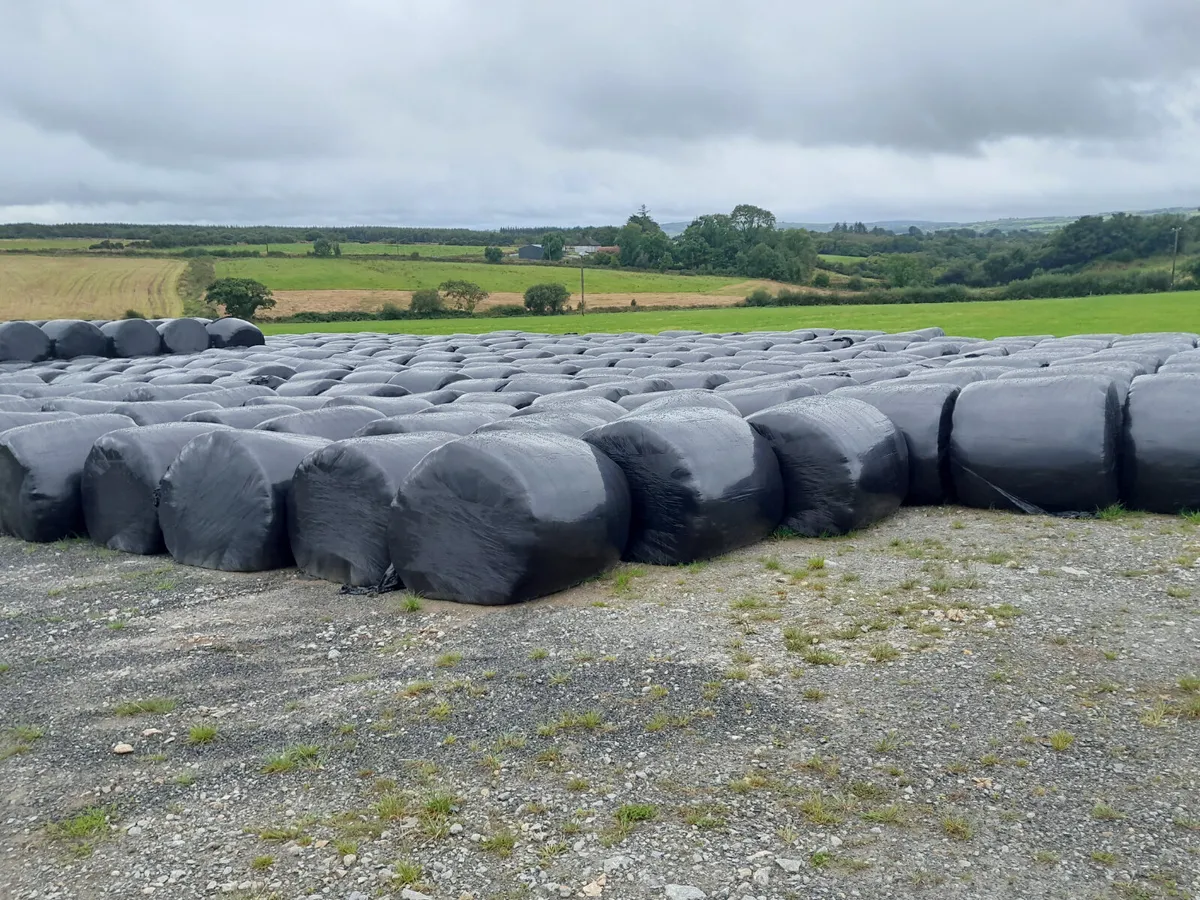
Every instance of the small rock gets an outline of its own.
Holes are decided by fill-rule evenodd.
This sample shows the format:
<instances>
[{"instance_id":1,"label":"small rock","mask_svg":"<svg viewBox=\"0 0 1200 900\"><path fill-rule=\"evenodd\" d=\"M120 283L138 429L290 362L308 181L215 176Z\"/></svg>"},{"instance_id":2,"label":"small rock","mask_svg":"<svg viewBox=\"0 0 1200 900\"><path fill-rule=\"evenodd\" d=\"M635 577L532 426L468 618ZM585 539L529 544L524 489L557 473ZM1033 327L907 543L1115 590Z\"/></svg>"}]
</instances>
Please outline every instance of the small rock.
<instances>
[{"instance_id":1,"label":"small rock","mask_svg":"<svg viewBox=\"0 0 1200 900\"><path fill-rule=\"evenodd\" d=\"M776 858L776 862L787 874L796 874L800 872L802 867L802 860L786 858Z\"/></svg>"},{"instance_id":2,"label":"small rock","mask_svg":"<svg viewBox=\"0 0 1200 900\"><path fill-rule=\"evenodd\" d=\"M667 900L706 900L707 896L705 892L693 886L669 884L664 889Z\"/></svg>"},{"instance_id":3,"label":"small rock","mask_svg":"<svg viewBox=\"0 0 1200 900\"><path fill-rule=\"evenodd\" d=\"M450 835L456 835L460 834L464 830L462 824L456 823L451 825L449 831Z\"/></svg>"},{"instance_id":4,"label":"small rock","mask_svg":"<svg viewBox=\"0 0 1200 900\"><path fill-rule=\"evenodd\" d=\"M326 657L330 660L336 660L340 658L341 654L337 649L330 649Z\"/></svg>"},{"instance_id":5,"label":"small rock","mask_svg":"<svg viewBox=\"0 0 1200 900\"><path fill-rule=\"evenodd\" d=\"M843 841L840 837L834 836L830 836L830 842L831 846L835 847L839 847L843 845Z\"/></svg>"},{"instance_id":6,"label":"small rock","mask_svg":"<svg viewBox=\"0 0 1200 900\"><path fill-rule=\"evenodd\" d=\"M139 826L135 825L129 827L126 832L128 836L138 836L142 834L144 830Z\"/></svg>"},{"instance_id":7,"label":"small rock","mask_svg":"<svg viewBox=\"0 0 1200 900\"><path fill-rule=\"evenodd\" d=\"M347 900L369 900L369 896L365 893L361 891L354 891L348 896Z\"/></svg>"},{"instance_id":8,"label":"small rock","mask_svg":"<svg viewBox=\"0 0 1200 900\"><path fill-rule=\"evenodd\" d=\"M357 856L354 854L347 854L342 857L342 863L344 867L348 868L353 865L357 860Z\"/></svg>"},{"instance_id":9,"label":"small rock","mask_svg":"<svg viewBox=\"0 0 1200 900\"><path fill-rule=\"evenodd\" d=\"M624 869L633 864L633 858L623 855L617 855L605 859L602 864L603 871L608 874Z\"/></svg>"},{"instance_id":10,"label":"small rock","mask_svg":"<svg viewBox=\"0 0 1200 900\"><path fill-rule=\"evenodd\" d=\"M756 885L764 887L769 885L770 879L770 871L765 868L761 868L754 872L753 880Z\"/></svg>"},{"instance_id":11,"label":"small rock","mask_svg":"<svg viewBox=\"0 0 1200 900\"><path fill-rule=\"evenodd\" d=\"M428 895L407 887L402 890L400 895L403 900L433 900L433 898Z\"/></svg>"},{"instance_id":12,"label":"small rock","mask_svg":"<svg viewBox=\"0 0 1200 900\"><path fill-rule=\"evenodd\" d=\"M134 747L127 743L122 742L117 744L113 747L112 752L119 755L129 754L134 752Z\"/></svg>"}]
</instances>

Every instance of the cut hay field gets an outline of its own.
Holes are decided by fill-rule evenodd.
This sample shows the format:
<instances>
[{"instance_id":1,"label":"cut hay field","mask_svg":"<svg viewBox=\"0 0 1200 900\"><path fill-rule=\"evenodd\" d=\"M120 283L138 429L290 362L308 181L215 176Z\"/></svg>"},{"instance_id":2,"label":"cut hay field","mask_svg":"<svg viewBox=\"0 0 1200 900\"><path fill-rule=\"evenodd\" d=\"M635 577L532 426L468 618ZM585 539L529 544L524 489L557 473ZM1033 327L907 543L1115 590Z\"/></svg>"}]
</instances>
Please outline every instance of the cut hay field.
<instances>
[{"instance_id":1,"label":"cut hay field","mask_svg":"<svg viewBox=\"0 0 1200 900\"><path fill-rule=\"evenodd\" d=\"M13 254L0 256L0 319L118 318L131 308L149 317L176 316L182 314L182 304L177 292L177 282L186 264L178 260L155 258L133 258L49 257Z\"/></svg>"},{"instance_id":2,"label":"cut hay field","mask_svg":"<svg viewBox=\"0 0 1200 900\"><path fill-rule=\"evenodd\" d=\"M12 250L17 251L85 250L97 240L86 238L55 238L53 239L0 239L0 251Z\"/></svg>"},{"instance_id":3,"label":"cut hay field","mask_svg":"<svg viewBox=\"0 0 1200 900\"><path fill-rule=\"evenodd\" d=\"M1155 294L1098 296L1085 298L900 305L698 309L533 317L354 322L315 324L264 324L265 333L342 332L377 331L421 334L476 333L507 329L549 333L588 332L658 332L674 328L713 332L797 329L807 327L864 328L897 331L940 325L946 333L991 338L1005 335L1046 334L1059 336L1092 332L1200 331L1200 291Z\"/></svg>"},{"instance_id":4,"label":"cut hay field","mask_svg":"<svg viewBox=\"0 0 1200 900\"><path fill-rule=\"evenodd\" d=\"M432 262L374 259L282 259L260 258L216 260L217 277L240 277L256 279L275 291L370 290L408 291L437 287L446 280L458 279L472 281L489 292L520 293L533 284L557 281L578 295L580 273L578 268L554 266L457 262ZM587 292L634 295L645 293L717 293L746 282L741 277L697 276L596 268L586 270Z\"/></svg>"}]
</instances>

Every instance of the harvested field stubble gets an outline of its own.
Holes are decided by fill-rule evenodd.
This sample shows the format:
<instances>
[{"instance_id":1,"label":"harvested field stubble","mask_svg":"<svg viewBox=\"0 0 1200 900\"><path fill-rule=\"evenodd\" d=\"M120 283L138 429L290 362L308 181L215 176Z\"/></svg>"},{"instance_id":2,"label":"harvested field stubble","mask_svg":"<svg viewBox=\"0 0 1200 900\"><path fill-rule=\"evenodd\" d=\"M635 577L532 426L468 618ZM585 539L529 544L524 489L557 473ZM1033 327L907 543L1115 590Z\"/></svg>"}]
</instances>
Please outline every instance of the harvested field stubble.
<instances>
[{"instance_id":1,"label":"harvested field stubble","mask_svg":"<svg viewBox=\"0 0 1200 900\"><path fill-rule=\"evenodd\" d=\"M432 896L524 896L533 884L591 896L662 897L665 883L690 885L712 896L910 897L1186 896L1200 890L1195 859L1200 760L1195 701L1200 655L1196 589L1200 531L1188 518L1130 514L1073 520L949 508L905 509L873 529L836 540L776 539L689 567L630 566L560 595L520 606L484 609L390 595L352 597L288 571L244 576L190 569L160 559L119 557L78 540L34 547L0 538L0 680L4 709L0 778L7 787L0 874L6 897L206 896L399 896L404 885ZM141 715L115 715L136 702Z\"/></svg>"}]
</instances>

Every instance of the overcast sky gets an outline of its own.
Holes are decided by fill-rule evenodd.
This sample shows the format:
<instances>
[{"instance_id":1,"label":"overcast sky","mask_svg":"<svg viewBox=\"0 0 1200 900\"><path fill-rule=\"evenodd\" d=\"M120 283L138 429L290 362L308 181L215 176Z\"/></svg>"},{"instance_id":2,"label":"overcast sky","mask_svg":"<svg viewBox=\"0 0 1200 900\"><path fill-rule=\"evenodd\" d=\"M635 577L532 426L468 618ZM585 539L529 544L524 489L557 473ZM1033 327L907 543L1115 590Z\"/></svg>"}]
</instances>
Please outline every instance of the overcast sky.
<instances>
[{"instance_id":1,"label":"overcast sky","mask_svg":"<svg viewBox=\"0 0 1200 900\"><path fill-rule=\"evenodd\" d=\"M754 0L605 0L601 3L474 0L209 0L189 4L168 0L0 0L0 221L104 221L317 224L505 225L618 222L644 202L660 221L684 220L751 201L787 220L968 219L1200 205L1200 0Z\"/></svg>"}]
</instances>

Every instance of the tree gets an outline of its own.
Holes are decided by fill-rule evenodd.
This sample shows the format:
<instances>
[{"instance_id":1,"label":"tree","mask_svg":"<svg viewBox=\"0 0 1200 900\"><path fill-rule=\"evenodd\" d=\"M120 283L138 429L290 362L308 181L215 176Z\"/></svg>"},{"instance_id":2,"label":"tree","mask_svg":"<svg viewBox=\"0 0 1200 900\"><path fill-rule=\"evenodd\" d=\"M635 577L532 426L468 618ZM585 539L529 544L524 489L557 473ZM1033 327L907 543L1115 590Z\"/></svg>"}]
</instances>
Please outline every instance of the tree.
<instances>
[{"instance_id":1,"label":"tree","mask_svg":"<svg viewBox=\"0 0 1200 900\"><path fill-rule=\"evenodd\" d=\"M487 246L484 251L484 257L486 262L491 263L501 263L503 256L503 252L500 247L494 246Z\"/></svg>"},{"instance_id":2,"label":"tree","mask_svg":"<svg viewBox=\"0 0 1200 900\"><path fill-rule=\"evenodd\" d=\"M828 274L824 272L819 272L812 277L812 286L819 288L827 288L830 286L831 280Z\"/></svg>"},{"instance_id":3,"label":"tree","mask_svg":"<svg viewBox=\"0 0 1200 900\"><path fill-rule=\"evenodd\" d=\"M763 231L774 231L776 224L775 216L769 211L751 204L738 204L731 213L729 219L733 228L742 234L744 244L747 248L756 242Z\"/></svg>"},{"instance_id":4,"label":"tree","mask_svg":"<svg viewBox=\"0 0 1200 900\"><path fill-rule=\"evenodd\" d=\"M432 317L444 310L442 298L438 291L433 289L423 289L413 292L410 303L409 313L415 317Z\"/></svg>"},{"instance_id":5,"label":"tree","mask_svg":"<svg viewBox=\"0 0 1200 900\"><path fill-rule=\"evenodd\" d=\"M555 233L548 233L543 236L541 244L545 260L555 260L562 260L565 243L561 234Z\"/></svg>"},{"instance_id":6,"label":"tree","mask_svg":"<svg viewBox=\"0 0 1200 900\"><path fill-rule=\"evenodd\" d=\"M885 264L889 286L895 288L909 287L927 284L929 280L929 271L920 259L915 256L906 254L890 254Z\"/></svg>"},{"instance_id":7,"label":"tree","mask_svg":"<svg viewBox=\"0 0 1200 900\"><path fill-rule=\"evenodd\" d=\"M313 243L312 255L319 257L329 257L333 256L334 244L323 236L316 239Z\"/></svg>"},{"instance_id":8,"label":"tree","mask_svg":"<svg viewBox=\"0 0 1200 900\"><path fill-rule=\"evenodd\" d=\"M562 312L567 301L571 295L564 285L557 283L544 283L531 286L524 293L524 305L529 312L536 315L555 315Z\"/></svg>"},{"instance_id":9,"label":"tree","mask_svg":"<svg viewBox=\"0 0 1200 900\"><path fill-rule=\"evenodd\" d=\"M454 308L473 314L478 304L488 298L489 294L477 284L463 280L448 280L440 285L439 289L451 302Z\"/></svg>"},{"instance_id":10,"label":"tree","mask_svg":"<svg viewBox=\"0 0 1200 900\"><path fill-rule=\"evenodd\" d=\"M211 282L206 291L206 303L223 305L226 315L251 320L259 308L272 308L276 304L269 289L257 280L242 278L224 278Z\"/></svg>"}]
</instances>

